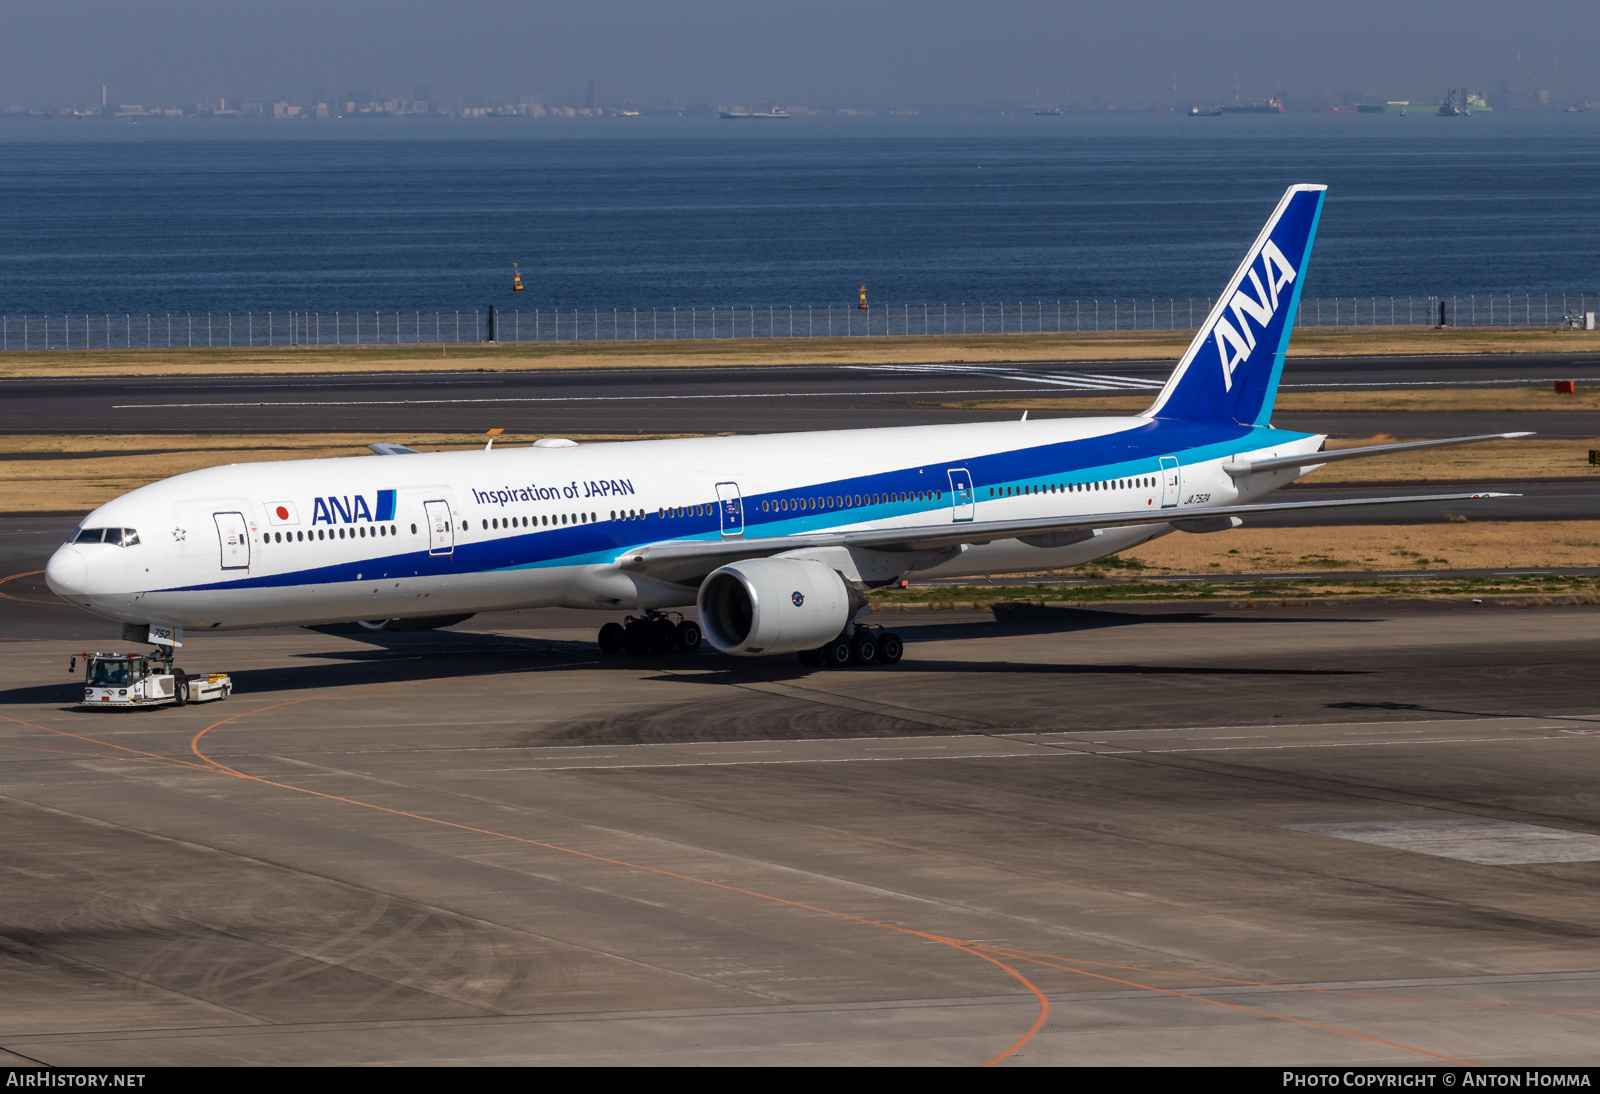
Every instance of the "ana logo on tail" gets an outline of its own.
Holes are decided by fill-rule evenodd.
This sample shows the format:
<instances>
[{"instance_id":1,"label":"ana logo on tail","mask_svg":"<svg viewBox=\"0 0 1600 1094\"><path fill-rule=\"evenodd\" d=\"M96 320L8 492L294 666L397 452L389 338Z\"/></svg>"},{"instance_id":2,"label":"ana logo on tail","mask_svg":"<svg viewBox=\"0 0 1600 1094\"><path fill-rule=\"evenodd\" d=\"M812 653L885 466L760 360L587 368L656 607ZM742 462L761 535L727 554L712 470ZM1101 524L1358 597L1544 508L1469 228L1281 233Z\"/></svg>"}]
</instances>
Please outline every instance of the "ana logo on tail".
<instances>
[{"instance_id":1,"label":"ana logo on tail","mask_svg":"<svg viewBox=\"0 0 1600 1094\"><path fill-rule=\"evenodd\" d=\"M1272 240L1268 239L1263 246L1260 255L1261 270L1259 274L1253 262L1246 272L1256 295L1249 295L1242 285L1234 294L1228 305L1238 327L1223 314L1218 316L1213 331L1222 371L1225 390L1231 391L1234 371L1247 358L1256 345L1256 336L1248 320L1253 320L1264 331L1279 306L1280 290L1295 280L1297 272Z\"/></svg>"},{"instance_id":2,"label":"ana logo on tail","mask_svg":"<svg viewBox=\"0 0 1600 1094\"><path fill-rule=\"evenodd\" d=\"M1326 188L1318 184L1299 184L1289 187L1210 310L1148 414L1154 418L1253 426L1266 425L1270 418L1311 255L1311 249Z\"/></svg>"}]
</instances>

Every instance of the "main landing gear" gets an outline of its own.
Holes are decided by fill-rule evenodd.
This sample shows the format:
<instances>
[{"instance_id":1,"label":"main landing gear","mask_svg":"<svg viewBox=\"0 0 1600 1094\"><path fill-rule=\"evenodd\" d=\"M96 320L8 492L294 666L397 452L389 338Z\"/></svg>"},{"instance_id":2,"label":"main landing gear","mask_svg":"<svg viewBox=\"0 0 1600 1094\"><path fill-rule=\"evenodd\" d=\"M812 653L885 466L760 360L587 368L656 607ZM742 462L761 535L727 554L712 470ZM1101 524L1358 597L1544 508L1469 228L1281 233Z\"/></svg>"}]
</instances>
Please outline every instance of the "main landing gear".
<instances>
[{"instance_id":1,"label":"main landing gear","mask_svg":"<svg viewBox=\"0 0 1600 1094\"><path fill-rule=\"evenodd\" d=\"M903 652L903 642L898 634L879 627L862 624L852 624L836 638L819 648L799 652L798 657L802 664L811 667L843 668L853 666L881 665L892 666L900 662Z\"/></svg>"},{"instance_id":2,"label":"main landing gear","mask_svg":"<svg viewBox=\"0 0 1600 1094\"><path fill-rule=\"evenodd\" d=\"M613 655L623 653L636 656L652 653L693 652L701 645L702 632L698 623L678 614L676 623L668 614L648 609L642 617L629 616L623 623L609 622L599 630L598 645L602 653Z\"/></svg>"}]
</instances>

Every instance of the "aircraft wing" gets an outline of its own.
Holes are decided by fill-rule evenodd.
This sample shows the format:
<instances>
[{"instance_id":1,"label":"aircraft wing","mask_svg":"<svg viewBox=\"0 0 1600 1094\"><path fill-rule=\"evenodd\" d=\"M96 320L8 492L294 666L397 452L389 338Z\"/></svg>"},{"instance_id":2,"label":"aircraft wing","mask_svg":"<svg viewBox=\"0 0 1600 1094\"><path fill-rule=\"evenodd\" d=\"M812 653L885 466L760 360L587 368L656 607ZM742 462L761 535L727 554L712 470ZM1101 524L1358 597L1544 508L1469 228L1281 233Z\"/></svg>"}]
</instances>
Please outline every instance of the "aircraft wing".
<instances>
[{"instance_id":1,"label":"aircraft wing","mask_svg":"<svg viewBox=\"0 0 1600 1094\"><path fill-rule=\"evenodd\" d=\"M711 569L736 559L764 557L807 548L840 546L920 554L963 544L983 544L994 540L1163 523L1191 531L1215 531L1238 526L1248 517L1267 514L1430 502L1451 502L1517 496L1509 493L1481 492L1380 498L1260 503L1192 509L1164 509L1015 520L954 522L885 529L844 530L783 536L670 541L634 548L617 557L617 565L629 570L644 570L702 560Z\"/></svg>"}]
</instances>

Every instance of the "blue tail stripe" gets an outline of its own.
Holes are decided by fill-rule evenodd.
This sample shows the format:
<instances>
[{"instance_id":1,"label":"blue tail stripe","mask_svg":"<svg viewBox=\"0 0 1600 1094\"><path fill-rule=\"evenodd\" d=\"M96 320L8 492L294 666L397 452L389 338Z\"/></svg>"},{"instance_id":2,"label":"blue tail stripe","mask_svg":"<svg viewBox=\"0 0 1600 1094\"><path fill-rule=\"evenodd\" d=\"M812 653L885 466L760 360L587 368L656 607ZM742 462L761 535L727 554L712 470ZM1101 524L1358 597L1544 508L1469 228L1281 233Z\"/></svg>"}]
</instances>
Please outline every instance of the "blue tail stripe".
<instances>
[{"instance_id":1,"label":"blue tail stripe","mask_svg":"<svg viewBox=\"0 0 1600 1094\"><path fill-rule=\"evenodd\" d=\"M1306 279L1303 275L1320 220L1323 195L1319 193L1301 261L1301 276L1296 279L1292 296L1285 313L1286 318L1275 354L1269 379L1259 408L1253 424L1257 426L1269 425L1278 391L1287 351Z\"/></svg>"}]
</instances>

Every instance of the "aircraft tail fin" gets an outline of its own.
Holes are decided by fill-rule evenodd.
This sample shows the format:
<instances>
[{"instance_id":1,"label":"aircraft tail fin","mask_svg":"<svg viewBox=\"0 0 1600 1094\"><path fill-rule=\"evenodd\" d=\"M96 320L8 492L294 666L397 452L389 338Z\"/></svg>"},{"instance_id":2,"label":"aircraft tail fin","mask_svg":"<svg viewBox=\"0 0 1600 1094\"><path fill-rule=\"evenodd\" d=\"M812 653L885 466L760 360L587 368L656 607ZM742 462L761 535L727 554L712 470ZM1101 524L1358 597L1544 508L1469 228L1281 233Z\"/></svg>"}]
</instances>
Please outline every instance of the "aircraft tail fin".
<instances>
[{"instance_id":1,"label":"aircraft tail fin","mask_svg":"<svg viewBox=\"0 0 1600 1094\"><path fill-rule=\"evenodd\" d=\"M1326 189L1323 185L1301 184L1289 187L1147 414L1153 417L1266 425L1270 419Z\"/></svg>"}]
</instances>

